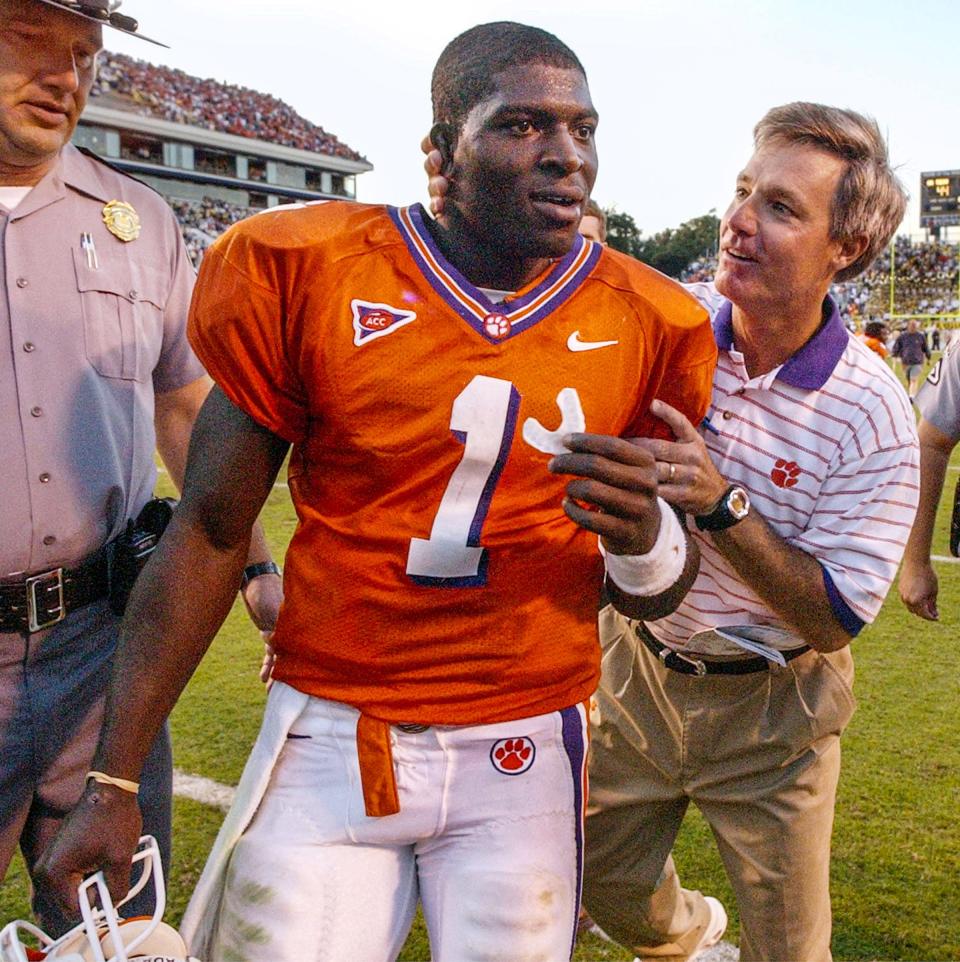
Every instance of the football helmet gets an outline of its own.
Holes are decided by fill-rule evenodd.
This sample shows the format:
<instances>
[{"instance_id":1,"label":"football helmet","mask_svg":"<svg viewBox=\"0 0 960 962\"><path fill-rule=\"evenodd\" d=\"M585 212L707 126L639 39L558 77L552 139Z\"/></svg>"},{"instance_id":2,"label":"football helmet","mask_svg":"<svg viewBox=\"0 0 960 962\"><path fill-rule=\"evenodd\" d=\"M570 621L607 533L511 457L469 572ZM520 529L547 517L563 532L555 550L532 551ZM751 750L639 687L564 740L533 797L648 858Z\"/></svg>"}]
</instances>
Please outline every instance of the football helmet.
<instances>
[{"instance_id":1,"label":"football helmet","mask_svg":"<svg viewBox=\"0 0 960 962\"><path fill-rule=\"evenodd\" d=\"M131 962L148 959L152 962L197 962L189 959L184 941L175 929L162 921L165 904L165 888L159 849L153 836L143 836L133 857L133 866L141 866L140 875L124 899L114 907L102 871L84 880L77 889L83 922L59 938L53 939L32 923L20 920L11 922L0 931L0 962L118 962ZM152 879L156 904L153 915L123 919L117 912L131 898L143 890Z\"/></svg>"}]
</instances>

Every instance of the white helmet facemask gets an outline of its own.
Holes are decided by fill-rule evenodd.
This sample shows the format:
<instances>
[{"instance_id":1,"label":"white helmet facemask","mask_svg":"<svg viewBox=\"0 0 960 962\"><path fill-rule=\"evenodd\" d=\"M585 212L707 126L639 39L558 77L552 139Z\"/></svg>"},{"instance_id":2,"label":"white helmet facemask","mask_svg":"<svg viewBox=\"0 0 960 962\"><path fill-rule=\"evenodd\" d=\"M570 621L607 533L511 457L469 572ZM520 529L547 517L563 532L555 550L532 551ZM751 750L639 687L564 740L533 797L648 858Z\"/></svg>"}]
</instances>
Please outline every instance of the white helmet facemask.
<instances>
[{"instance_id":1,"label":"white helmet facemask","mask_svg":"<svg viewBox=\"0 0 960 962\"><path fill-rule=\"evenodd\" d=\"M53 939L32 923L20 920L11 922L0 931L0 962L33 962L38 959L51 962L134 962L145 958L153 962L188 962L189 958L184 941L175 929L162 921L165 905L165 888L159 849L153 836L143 836L133 859L133 866L142 865L142 871L125 898L114 907L102 871L81 882L78 888L79 903L83 922L59 938ZM152 879L155 895L154 915L123 919L118 913L119 909L142 890Z\"/></svg>"}]
</instances>

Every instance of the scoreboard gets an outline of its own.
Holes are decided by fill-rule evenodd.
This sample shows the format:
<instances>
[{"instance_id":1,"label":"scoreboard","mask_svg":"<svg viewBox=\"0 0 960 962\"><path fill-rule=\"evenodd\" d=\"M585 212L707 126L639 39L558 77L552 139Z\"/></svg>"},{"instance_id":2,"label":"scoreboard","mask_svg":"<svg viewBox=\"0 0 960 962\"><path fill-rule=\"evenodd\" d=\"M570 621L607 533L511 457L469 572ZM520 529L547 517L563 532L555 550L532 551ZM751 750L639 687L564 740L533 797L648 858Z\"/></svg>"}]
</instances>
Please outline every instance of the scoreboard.
<instances>
[{"instance_id":1,"label":"scoreboard","mask_svg":"<svg viewBox=\"0 0 960 962\"><path fill-rule=\"evenodd\" d=\"M960 225L960 170L926 172L921 174L920 209L920 227L934 227Z\"/></svg>"}]
</instances>

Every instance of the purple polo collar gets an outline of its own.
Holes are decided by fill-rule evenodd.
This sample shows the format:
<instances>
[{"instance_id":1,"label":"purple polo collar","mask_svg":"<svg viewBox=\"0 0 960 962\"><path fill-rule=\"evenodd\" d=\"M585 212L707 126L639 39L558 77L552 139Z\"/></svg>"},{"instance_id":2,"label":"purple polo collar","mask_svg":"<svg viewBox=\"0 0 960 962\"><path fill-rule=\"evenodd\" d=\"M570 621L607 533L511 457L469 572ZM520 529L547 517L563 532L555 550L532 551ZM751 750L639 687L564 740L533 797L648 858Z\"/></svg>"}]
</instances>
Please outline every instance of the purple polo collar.
<instances>
[{"instance_id":1,"label":"purple polo collar","mask_svg":"<svg viewBox=\"0 0 960 962\"><path fill-rule=\"evenodd\" d=\"M838 309L833 299L828 296L825 301L830 314L810 339L782 365L776 378L791 386L806 390L820 390L833 372L848 344L849 335L841 320ZM724 301L713 322L715 338L719 349L728 351L733 349L732 305L730 301Z\"/></svg>"}]
</instances>

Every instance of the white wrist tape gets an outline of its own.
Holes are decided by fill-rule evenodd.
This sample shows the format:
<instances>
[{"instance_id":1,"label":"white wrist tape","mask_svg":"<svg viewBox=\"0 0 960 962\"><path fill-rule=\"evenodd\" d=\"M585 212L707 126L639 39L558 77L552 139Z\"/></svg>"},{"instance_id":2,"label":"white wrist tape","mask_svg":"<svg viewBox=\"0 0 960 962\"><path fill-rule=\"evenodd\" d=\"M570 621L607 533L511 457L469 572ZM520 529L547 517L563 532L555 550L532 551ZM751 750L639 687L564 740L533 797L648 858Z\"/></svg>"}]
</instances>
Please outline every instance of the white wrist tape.
<instances>
[{"instance_id":1,"label":"white wrist tape","mask_svg":"<svg viewBox=\"0 0 960 962\"><path fill-rule=\"evenodd\" d=\"M650 551L643 555L609 555L604 549L602 540L598 539L601 554L604 558L607 574L620 590L628 594L647 597L660 594L672 586L682 574L686 560L686 534L675 513L662 498L657 498L661 516L661 524L657 539Z\"/></svg>"}]
</instances>

